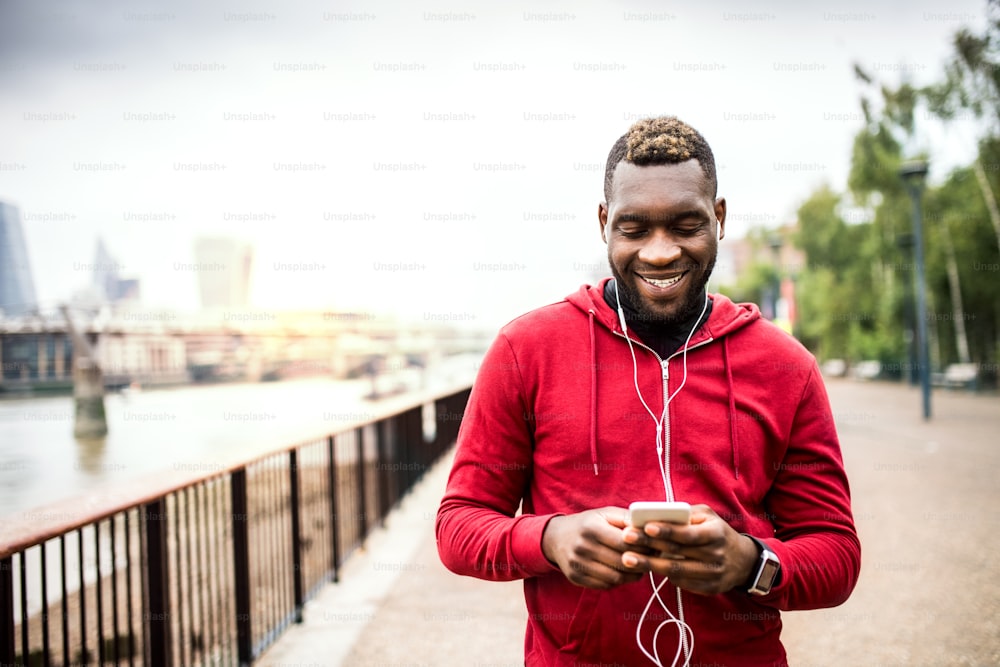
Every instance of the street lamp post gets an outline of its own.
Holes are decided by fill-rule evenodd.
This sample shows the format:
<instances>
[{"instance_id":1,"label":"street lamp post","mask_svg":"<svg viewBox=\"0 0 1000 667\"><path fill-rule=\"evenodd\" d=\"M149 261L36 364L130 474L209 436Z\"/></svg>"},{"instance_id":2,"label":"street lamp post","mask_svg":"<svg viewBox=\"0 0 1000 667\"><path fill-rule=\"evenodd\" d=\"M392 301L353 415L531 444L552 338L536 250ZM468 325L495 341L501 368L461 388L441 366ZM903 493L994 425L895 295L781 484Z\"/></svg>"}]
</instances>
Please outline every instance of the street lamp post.
<instances>
[{"instance_id":1,"label":"street lamp post","mask_svg":"<svg viewBox=\"0 0 1000 667\"><path fill-rule=\"evenodd\" d=\"M922 395L923 416L926 421L931 417L930 374L929 345L927 320L926 287L922 225L921 199L928 168L927 162L922 160L913 160L903 164L899 171L912 200L913 210L913 234L915 269L914 275L917 309L918 362Z\"/></svg>"},{"instance_id":2,"label":"street lamp post","mask_svg":"<svg viewBox=\"0 0 1000 667\"><path fill-rule=\"evenodd\" d=\"M771 319L776 322L779 318L779 311L778 306L781 295L781 250L783 241L781 237L776 234L769 238L768 244L772 252L772 256L775 270L774 278L770 287L771 293L770 305L771 309Z\"/></svg>"},{"instance_id":3,"label":"street lamp post","mask_svg":"<svg viewBox=\"0 0 1000 667\"><path fill-rule=\"evenodd\" d=\"M903 314L905 323L904 332L904 341L906 346L907 378L910 385L916 387L919 383L916 325L914 315L914 303L915 297L912 284L908 287L904 279ZM897 236L897 245L901 251L907 271L912 271L913 247L913 233L904 233ZM911 283L916 283L915 278Z\"/></svg>"}]
</instances>

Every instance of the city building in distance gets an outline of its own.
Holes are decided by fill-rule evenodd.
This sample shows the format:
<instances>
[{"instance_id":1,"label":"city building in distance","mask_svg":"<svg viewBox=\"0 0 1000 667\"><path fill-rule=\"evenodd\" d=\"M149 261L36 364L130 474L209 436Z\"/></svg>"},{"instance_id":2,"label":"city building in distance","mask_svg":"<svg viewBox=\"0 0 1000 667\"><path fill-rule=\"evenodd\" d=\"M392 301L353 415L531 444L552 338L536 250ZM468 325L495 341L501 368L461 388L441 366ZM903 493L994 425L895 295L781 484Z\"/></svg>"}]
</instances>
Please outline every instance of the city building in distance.
<instances>
[{"instance_id":1,"label":"city building in distance","mask_svg":"<svg viewBox=\"0 0 1000 667\"><path fill-rule=\"evenodd\" d=\"M120 274L121 264L108 251L102 239L98 238L93 267L93 286L97 292L97 296L101 303L117 304L128 301L136 303L139 299L140 281L136 278L122 278Z\"/></svg>"},{"instance_id":2,"label":"city building in distance","mask_svg":"<svg viewBox=\"0 0 1000 667\"><path fill-rule=\"evenodd\" d=\"M251 245L233 238L217 237L205 237L196 240L194 250L196 271L197 275L201 306L206 309L223 308L246 308L248 304L250 274L253 258L253 249Z\"/></svg>"},{"instance_id":3,"label":"city building in distance","mask_svg":"<svg viewBox=\"0 0 1000 667\"><path fill-rule=\"evenodd\" d=\"M19 209L11 204L0 202L0 312L3 316L12 317L30 314L37 311L38 306L32 273L24 236Z\"/></svg>"}]
</instances>

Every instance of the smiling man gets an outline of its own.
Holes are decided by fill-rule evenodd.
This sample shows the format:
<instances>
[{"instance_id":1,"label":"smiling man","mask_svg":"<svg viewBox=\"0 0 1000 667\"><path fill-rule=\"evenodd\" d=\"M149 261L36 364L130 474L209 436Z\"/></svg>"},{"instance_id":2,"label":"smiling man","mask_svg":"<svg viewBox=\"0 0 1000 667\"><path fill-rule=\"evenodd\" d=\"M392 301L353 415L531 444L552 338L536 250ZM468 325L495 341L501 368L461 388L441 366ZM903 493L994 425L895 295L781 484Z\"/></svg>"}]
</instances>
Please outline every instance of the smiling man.
<instances>
[{"instance_id":1,"label":"smiling man","mask_svg":"<svg viewBox=\"0 0 1000 667\"><path fill-rule=\"evenodd\" d=\"M780 640L780 610L835 606L851 595L860 567L860 546L852 518L848 484L825 390L814 358L792 338L760 317L758 308L705 292L725 226L726 203L718 197L713 153L699 132L674 117L640 120L611 147L598 217L613 276L506 324L488 352L474 386L460 432L455 461L436 524L439 552L445 565L457 573L493 580L523 579L529 617L525 640L526 665L660 664L781 665L787 661ZM692 506L688 523L653 521L641 529L629 525L627 507L633 501L684 501Z\"/></svg>"},{"instance_id":2,"label":"smiling man","mask_svg":"<svg viewBox=\"0 0 1000 667\"><path fill-rule=\"evenodd\" d=\"M704 301L704 290L715 263L717 242L723 235L726 210L725 199L716 199L717 187L714 158L707 144L692 129L676 120L666 123L662 120L637 123L631 133L616 141L609 157L605 181L605 201L598 206L602 236L607 244L611 268L625 302L633 308L633 316L652 326L678 323L696 315ZM674 134L662 134L660 127L674 129ZM608 235L610 221L612 234Z\"/></svg>"}]
</instances>

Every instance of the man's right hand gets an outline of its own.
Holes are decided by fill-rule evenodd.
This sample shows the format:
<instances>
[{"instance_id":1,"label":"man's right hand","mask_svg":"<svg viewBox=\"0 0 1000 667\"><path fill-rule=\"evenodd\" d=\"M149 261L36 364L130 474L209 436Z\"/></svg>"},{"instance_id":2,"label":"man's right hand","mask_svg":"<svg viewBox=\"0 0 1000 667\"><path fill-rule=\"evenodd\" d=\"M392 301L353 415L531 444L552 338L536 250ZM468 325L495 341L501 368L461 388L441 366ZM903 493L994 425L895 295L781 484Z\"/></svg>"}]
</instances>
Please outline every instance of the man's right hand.
<instances>
[{"instance_id":1,"label":"man's right hand","mask_svg":"<svg viewBox=\"0 0 1000 667\"><path fill-rule=\"evenodd\" d=\"M549 521L542 536L542 547L544 555L559 568L570 582L579 586L598 589L608 589L619 585L636 581L643 576L644 572L629 570L623 566L621 556L626 551L636 551L636 546L623 542L623 529L626 525L628 510L620 507L605 507L575 514L556 516Z\"/></svg>"}]
</instances>

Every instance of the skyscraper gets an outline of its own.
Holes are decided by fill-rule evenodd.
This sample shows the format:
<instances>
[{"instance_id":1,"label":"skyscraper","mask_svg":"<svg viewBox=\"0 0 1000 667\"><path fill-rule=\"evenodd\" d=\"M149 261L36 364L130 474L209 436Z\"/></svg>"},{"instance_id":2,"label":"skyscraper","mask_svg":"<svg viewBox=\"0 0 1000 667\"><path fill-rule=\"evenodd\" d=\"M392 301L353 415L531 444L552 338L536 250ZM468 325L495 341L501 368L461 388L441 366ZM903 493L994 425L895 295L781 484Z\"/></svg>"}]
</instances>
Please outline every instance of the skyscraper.
<instances>
[{"instance_id":1,"label":"skyscraper","mask_svg":"<svg viewBox=\"0 0 1000 667\"><path fill-rule=\"evenodd\" d=\"M127 300L139 300L139 280L134 278L124 279L119 275L121 266L113 256L109 253L102 239L98 238L93 271L93 284L101 299L111 303L117 303Z\"/></svg>"},{"instance_id":2,"label":"skyscraper","mask_svg":"<svg viewBox=\"0 0 1000 667\"><path fill-rule=\"evenodd\" d=\"M117 285L119 278L119 265L106 249L103 240L98 238L93 267L93 284L103 300L113 301L117 292Z\"/></svg>"},{"instance_id":3,"label":"skyscraper","mask_svg":"<svg viewBox=\"0 0 1000 667\"><path fill-rule=\"evenodd\" d=\"M245 308L248 304L250 270L253 257L253 249L249 244L230 238L216 238L199 238L195 244L195 254L201 303L204 308Z\"/></svg>"},{"instance_id":4,"label":"skyscraper","mask_svg":"<svg viewBox=\"0 0 1000 667\"><path fill-rule=\"evenodd\" d=\"M6 316L17 316L27 314L37 310L38 304L19 211L17 207L0 201L0 311Z\"/></svg>"}]
</instances>

